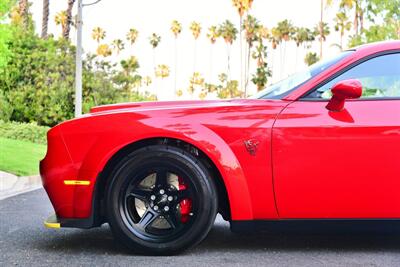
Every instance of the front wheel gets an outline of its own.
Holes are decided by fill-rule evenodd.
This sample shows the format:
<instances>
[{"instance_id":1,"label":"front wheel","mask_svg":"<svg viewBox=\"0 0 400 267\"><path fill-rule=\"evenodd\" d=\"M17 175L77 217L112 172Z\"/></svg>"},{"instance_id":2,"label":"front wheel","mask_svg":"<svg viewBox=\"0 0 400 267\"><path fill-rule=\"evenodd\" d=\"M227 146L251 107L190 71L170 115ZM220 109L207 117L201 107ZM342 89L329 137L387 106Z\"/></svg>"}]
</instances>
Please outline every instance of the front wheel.
<instances>
[{"instance_id":1,"label":"front wheel","mask_svg":"<svg viewBox=\"0 0 400 267\"><path fill-rule=\"evenodd\" d=\"M181 149L162 145L155 145L137 150L123 158L113 172L108 187L106 200L108 220L115 237L130 248L138 252L148 254L175 254L197 244L205 238L214 223L217 210L217 198L215 186L207 170L202 163L192 155Z\"/></svg>"}]
</instances>

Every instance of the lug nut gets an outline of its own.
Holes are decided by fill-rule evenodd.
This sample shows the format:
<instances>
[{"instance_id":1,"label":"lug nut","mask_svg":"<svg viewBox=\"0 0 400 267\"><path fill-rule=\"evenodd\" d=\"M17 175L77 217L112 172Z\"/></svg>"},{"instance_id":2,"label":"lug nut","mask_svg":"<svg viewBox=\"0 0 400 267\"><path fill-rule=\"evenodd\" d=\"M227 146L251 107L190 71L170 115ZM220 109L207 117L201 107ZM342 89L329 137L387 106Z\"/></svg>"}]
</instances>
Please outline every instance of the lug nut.
<instances>
[{"instance_id":1,"label":"lug nut","mask_svg":"<svg viewBox=\"0 0 400 267\"><path fill-rule=\"evenodd\" d=\"M167 200L170 201L174 200L173 199L173 197L172 196L168 196Z\"/></svg>"},{"instance_id":2,"label":"lug nut","mask_svg":"<svg viewBox=\"0 0 400 267\"><path fill-rule=\"evenodd\" d=\"M154 207L155 208L153 209L157 211L158 210L158 206L156 204Z\"/></svg>"},{"instance_id":3,"label":"lug nut","mask_svg":"<svg viewBox=\"0 0 400 267\"><path fill-rule=\"evenodd\" d=\"M158 192L160 192L160 194L164 194L166 192L162 189Z\"/></svg>"},{"instance_id":4,"label":"lug nut","mask_svg":"<svg viewBox=\"0 0 400 267\"><path fill-rule=\"evenodd\" d=\"M168 211L169 209L168 205L167 207L166 205L164 208L164 211Z\"/></svg>"},{"instance_id":5,"label":"lug nut","mask_svg":"<svg viewBox=\"0 0 400 267\"><path fill-rule=\"evenodd\" d=\"M155 195L151 195L150 199L153 200L157 199L156 198Z\"/></svg>"}]
</instances>

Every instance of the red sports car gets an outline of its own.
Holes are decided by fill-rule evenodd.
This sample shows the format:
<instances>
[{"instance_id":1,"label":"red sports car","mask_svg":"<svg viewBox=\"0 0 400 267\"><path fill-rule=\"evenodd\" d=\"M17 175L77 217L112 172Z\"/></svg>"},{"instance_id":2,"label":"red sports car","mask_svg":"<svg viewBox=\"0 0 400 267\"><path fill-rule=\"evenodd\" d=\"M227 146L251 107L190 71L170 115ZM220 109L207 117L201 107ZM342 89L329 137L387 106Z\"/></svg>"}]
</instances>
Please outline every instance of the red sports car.
<instances>
[{"instance_id":1,"label":"red sports car","mask_svg":"<svg viewBox=\"0 0 400 267\"><path fill-rule=\"evenodd\" d=\"M307 69L271 86L250 99L199 101L128 103L94 107L89 114L57 125L48 132L48 148L46 157L41 161L40 168L43 184L57 214L44 223L50 227L67 227L90 228L108 222L116 238L132 249L145 253L172 254L195 245L205 238L213 225L217 212L230 222L232 230L255 230L265 226L290 225L301 222L305 225L312 222L344 224L349 222L374 223L392 222L400 217L400 40L368 45L343 52L334 58L316 64Z\"/></svg>"}]
</instances>

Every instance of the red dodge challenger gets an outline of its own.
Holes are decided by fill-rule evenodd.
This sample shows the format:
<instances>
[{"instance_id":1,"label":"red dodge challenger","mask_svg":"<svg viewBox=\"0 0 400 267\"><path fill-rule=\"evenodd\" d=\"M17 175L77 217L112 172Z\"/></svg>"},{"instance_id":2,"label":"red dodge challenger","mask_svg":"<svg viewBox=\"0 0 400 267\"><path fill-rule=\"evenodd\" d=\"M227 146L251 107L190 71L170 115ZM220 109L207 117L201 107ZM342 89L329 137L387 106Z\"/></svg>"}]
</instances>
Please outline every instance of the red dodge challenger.
<instances>
[{"instance_id":1,"label":"red dodge challenger","mask_svg":"<svg viewBox=\"0 0 400 267\"><path fill-rule=\"evenodd\" d=\"M57 125L48 132L48 148L46 156L39 165L44 187L56 212L45 223L47 227L64 227L91 228L108 222L115 237L128 247L141 253L162 254L174 254L197 244L205 238L213 225L217 212L229 222L233 231L286 225L290 227L300 222L307 227L312 223L344 225L355 222L372 226L373 222L390 223L400 218L400 40L367 45L343 52L334 58L316 64L307 69L271 86L250 99L231 100L130 103L94 107L89 114Z\"/></svg>"}]
</instances>

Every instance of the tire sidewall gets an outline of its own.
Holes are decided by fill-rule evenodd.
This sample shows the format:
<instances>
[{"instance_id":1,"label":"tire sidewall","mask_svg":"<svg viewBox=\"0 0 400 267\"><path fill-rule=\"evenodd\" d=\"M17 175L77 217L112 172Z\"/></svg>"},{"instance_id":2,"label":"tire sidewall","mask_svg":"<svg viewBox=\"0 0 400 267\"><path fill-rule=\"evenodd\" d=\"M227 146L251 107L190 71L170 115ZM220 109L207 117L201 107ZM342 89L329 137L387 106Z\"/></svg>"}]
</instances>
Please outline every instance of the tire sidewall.
<instances>
[{"instance_id":1,"label":"tire sidewall","mask_svg":"<svg viewBox=\"0 0 400 267\"><path fill-rule=\"evenodd\" d=\"M204 239L213 225L217 211L217 198L215 186L208 171L202 162L189 153L179 148L169 147L162 145L154 145L134 151L123 159L116 167L112 173L107 186L106 197L106 205L108 220L114 235L119 239L127 246L146 254L174 254L197 244ZM138 237L128 229L123 220L119 211L119 195L124 184L132 172L148 161L157 162L157 159L161 161L167 160L172 161L191 174L188 178L194 184L199 195L203 199L196 199L199 205L196 217L193 223L188 230L182 235L171 241L163 242L157 242L144 240Z\"/></svg>"}]
</instances>

